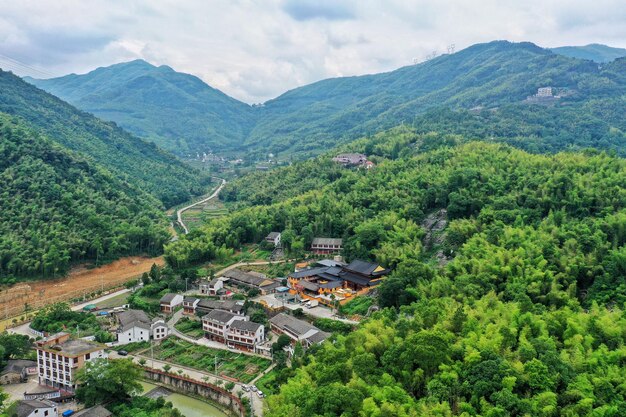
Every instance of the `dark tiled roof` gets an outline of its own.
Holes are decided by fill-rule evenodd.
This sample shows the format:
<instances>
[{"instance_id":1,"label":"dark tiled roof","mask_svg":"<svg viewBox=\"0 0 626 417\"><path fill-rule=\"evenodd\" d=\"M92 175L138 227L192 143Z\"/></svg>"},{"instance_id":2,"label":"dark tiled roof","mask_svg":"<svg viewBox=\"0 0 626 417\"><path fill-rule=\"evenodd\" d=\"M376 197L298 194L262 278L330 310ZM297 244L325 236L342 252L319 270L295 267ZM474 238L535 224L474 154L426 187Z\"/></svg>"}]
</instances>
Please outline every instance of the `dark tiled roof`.
<instances>
[{"instance_id":1,"label":"dark tiled roof","mask_svg":"<svg viewBox=\"0 0 626 417\"><path fill-rule=\"evenodd\" d=\"M308 290L317 292L319 289L319 285L316 284L305 280L302 280L297 284Z\"/></svg>"},{"instance_id":2,"label":"dark tiled roof","mask_svg":"<svg viewBox=\"0 0 626 417\"><path fill-rule=\"evenodd\" d=\"M337 288L342 286L342 281L338 280L334 281L328 281L330 282L319 284L318 282L319 287L328 289Z\"/></svg>"},{"instance_id":3,"label":"dark tiled roof","mask_svg":"<svg viewBox=\"0 0 626 417\"><path fill-rule=\"evenodd\" d=\"M284 313L281 313L270 319L270 323L280 329L286 329L295 335L302 336L309 332L313 330L319 330L314 326L306 322Z\"/></svg>"},{"instance_id":4,"label":"dark tiled roof","mask_svg":"<svg viewBox=\"0 0 626 417\"><path fill-rule=\"evenodd\" d=\"M341 246L343 242L341 238L321 238L317 237L319 238L314 238L312 242L312 246L329 245L334 245Z\"/></svg>"},{"instance_id":5,"label":"dark tiled roof","mask_svg":"<svg viewBox=\"0 0 626 417\"><path fill-rule=\"evenodd\" d=\"M332 335L323 331L319 331L306 338L307 341L312 344L317 344L322 342Z\"/></svg>"},{"instance_id":6,"label":"dark tiled roof","mask_svg":"<svg viewBox=\"0 0 626 417\"><path fill-rule=\"evenodd\" d=\"M173 300L177 295L178 294L171 293L167 293L169 294L165 294L160 300L160 303L171 303Z\"/></svg>"},{"instance_id":7,"label":"dark tiled roof","mask_svg":"<svg viewBox=\"0 0 626 417\"><path fill-rule=\"evenodd\" d=\"M289 274L289 277L296 278L301 278L313 276L318 275L324 273L328 271L329 267L318 267L320 268L315 268L300 270L302 271L294 272Z\"/></svg>"},{"instance_id":8,"label":"dark tiled roof","mask_svg":"<svg viewBox=\"0 0 626 417\"><path fill-rule=\"evenodd\" d=\"M148 316L144 311L131 309L118 314L118 320L123 327L127 326L134 323L139 322L150 323L151 321Z\"/></svg>"},{"instance_id":9,"label":"dark tiled roof","mask_svg":"<svg viewBox=\"0 0 626 417\"><path fill-rule=\"evenodd\" d=\"M233 269L223 274L223 276L242 283L253 286L261 286L264 282L268 280L266 277L261 274L257 274L245 272L237 269Z\"/></svg>"},{"instance_id":10,"label":"dark tiled roof","mask_svg":"<svg viewBox=\"0 0 626 417\"><path fill-rule=\"evenodd\" d=\"M237 320L231 325L231 328L246 331L255 332L264 325L257 323L249 321Z\"/></svg>"},{"instance_id":11,"label":"dark tiled roof","mask_svg":"<svg viewBox=\"0 0 626 417\"><path fill-rule=\"evenodd\" d=\"M316 262L318 265L328 267L342 266L346 265L344 262L332 260L330 259L324 259Z\"/></svg>"},{"instance_id":12,"label":"dark tiled roof","mask_svg":"<svg viewBox=\"0 0 626 417\"><path fill-rule=\"evenodd\" d=\"M8 360L6 367L0 372L0 374L4 374L13 372L18 373L22 373L24 368L35 367L38 365L35 361L17 359L19 360Z\"/></svg>"},{"instance_id":13,"label":"dark tiled roof","mask_svg":"<svg viewBox=\"0 0 626 417\"><path fill-rule=\"evenodd\" d=\"M366 286L370 284L371 280L362 276L348 271L344 271L343 273L342 271L341 277L343 280L351 282L357 284L357 285Z\"/></svg>"},{"instance_id":14,"label":"dark tiled roof","mask_svg":"<svg viewBox=\"0 0 626 417\"><path fill-rule=\"evenodd\" d=\"M234 317L236 317L236 315L227 311L219 310L213 310L203 317L203 320L216 321L222 324L224 324L231 320Z\"/></svg>"},{"instance_id":15,"label":"dark tiled roof","mask_svg":"<svg viewBox=\"0 0 626 417\"><path fill-rule=\"evenodd\" d=\"M112 413L104 407L99 405L93 407L87 408L78 412L74 414L74 417L108 417L112 415Z\"/></svg>"},{"instance_id":16,"label":"dark tiled roof","mask_svg":"<svg viewBox=\"0 0 626 417\"><path fill-rule=\"evenodd\" d=\"M379 266L378 264L361 260L353 260L350 264L345 267L345 269L365 275L371 275L375 269Z\"/></svg>"},{"instance_id":17,"label":"dark tiled roof","mask_svg":"<svg viewBox=\"0 0 626 417\"><path fill-rule=\"evenodd\" d=\"M52 408L56 407L56 404L50 401L44 400L21 400L17 406L16 413L18 417L26 417L30 415L34 410L42 408Z\"/></svg>"},{"instance_id":18,"label":"dark tiled roof","mask_svg":"<svg viewBox=\"0 0 626 417\"><path fill-rule=\"evenodd\" d=\"M186 303L196 303L194 302L199 301L199 298L191 296L186 296L183 298L183 302Z\"/></svg>"}]
</instances>

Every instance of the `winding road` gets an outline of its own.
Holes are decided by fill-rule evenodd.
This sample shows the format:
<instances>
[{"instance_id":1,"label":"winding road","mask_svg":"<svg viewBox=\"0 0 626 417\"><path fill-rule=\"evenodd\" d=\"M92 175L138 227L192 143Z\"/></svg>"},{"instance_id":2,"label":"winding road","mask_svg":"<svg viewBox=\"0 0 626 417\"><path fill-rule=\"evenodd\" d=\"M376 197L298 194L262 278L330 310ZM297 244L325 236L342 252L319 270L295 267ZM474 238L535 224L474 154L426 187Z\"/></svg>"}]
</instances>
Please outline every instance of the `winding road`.
<instances>
[{"instance_id":1,"label":"winding road","mask_svg":"<svg viewBox=\"0 0 626 417\"><path fill-rule=\"evenodd\" d=\"M214 191L210 196L192 204L182 208L177 211L177 221L179 225L183 228L185 234L189 234L189 231L182 219L182 213L198 205L208 201L217 196L222 189L226 185L226 180L218 177L213 177L221 180L221 184Z\"/></svg>"}]
</instances>

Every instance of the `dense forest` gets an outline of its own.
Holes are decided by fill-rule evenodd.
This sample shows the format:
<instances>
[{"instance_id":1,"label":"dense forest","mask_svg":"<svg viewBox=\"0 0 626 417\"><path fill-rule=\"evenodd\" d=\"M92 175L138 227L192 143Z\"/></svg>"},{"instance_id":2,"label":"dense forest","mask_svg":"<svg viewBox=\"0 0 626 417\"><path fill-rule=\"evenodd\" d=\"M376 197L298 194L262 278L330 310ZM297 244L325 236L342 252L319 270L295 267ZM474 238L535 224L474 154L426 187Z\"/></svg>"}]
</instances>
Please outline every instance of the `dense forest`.
<instances>
[{"instance_id":1,"label":"dense forest","mask_svg":"<svg viewBox=\"0 0 626 417\"><path fill-rule=\"evenodd\" d=\"M112 174L41 136L23 121L15 117L0 113L0 212L0 282L5 282L12 276L54 277L64 274L73 262L87 259L101 261L129 254L146 253L161 253L163 244L169 239L166 218L159 209L160 205L156 199L136 186L120 180Z\"/></svg>"},{"instance_id":2,"label":"dense forest","mask_svg":"<svg viewBox=\"0 0 626 417\"><path fill-rule=\"evenodd\" d=\"M177 72L167 66L155 67L142 59L95 70L83 75L72 74L62 77L44 80L27 79L33 84L68 102L105 120L112 120L130 132L155 143L177 155L184 155L229 149L249 132L255 121L255 114L251 106L236 100L209 86L195 76Z\"/></svg>"},{"instance_id":3,"label":"dense forest","mask_svg":"<svg viewBox=\"0 0 626 417\"><path fill-rule=\"evenodd\" d=\"M38 129L50 140L78 153L105 168L122 181L131 183L155 196L167 207L189 200L192 195L199 195L207 190L210 178L186 165L170 154L158 148L152 143L146 142L124 131L112 123L107 123L79 110L51 95L25 82L15 75L0 70L0 112L21 117L30 124L31 128Z\"/></svg>"},{"instance_id":4,"label":"dense forest","mask_svg":"<svg viewBox=\"0 0 626 417\"><path fill-rule=\"evenodd\" d=\"M420 134L401 126L369 141L378 164L373 170L345 169L339 171L322 158L317 167L328 174L301 169L312 161L275 171L273 176L257 174L257 183L273 197L268 201L233 184L224 197L242 207L227 217L209 221L203 228L166 247L166 260L177 267L222 257L232 248L260 240L269 230L282 230L287 250L302 250L315 235L344 237L346 259L369 258L395 269L379 288L377 302L384 309L347 336L335 336L334 342L322 345L281 389L279 394L268 399L267 416L514 416L576 416L580 415L619 416L626 412L623 384L626 333L622 307L626 299L626 161L597 151L536 156L506 145L471 141L454 135ZM427 215L446 208L449 221L441 247L430 248L422 243L425 232L420 225ZM434 251L444 252L448 262L440 262ZM299 178L308 186L298 188Z\"/></svg>"}]
</instances>

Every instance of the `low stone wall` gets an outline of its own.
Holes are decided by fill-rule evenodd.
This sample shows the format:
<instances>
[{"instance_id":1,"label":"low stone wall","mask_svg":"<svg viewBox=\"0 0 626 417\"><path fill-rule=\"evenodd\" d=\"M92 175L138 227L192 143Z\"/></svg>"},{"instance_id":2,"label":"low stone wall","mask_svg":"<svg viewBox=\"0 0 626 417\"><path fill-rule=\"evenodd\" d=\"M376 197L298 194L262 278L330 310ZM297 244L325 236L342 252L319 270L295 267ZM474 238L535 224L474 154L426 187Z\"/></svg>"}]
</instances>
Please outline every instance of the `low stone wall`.
<instances>
[{"instance_id":1,"label":"low stone wall","mask_svg":"<svg viewBox=\"0 0 626 417\"><path fill-rule=\"evenodd\" d=\"M245 408L239 398L221 387L181 376L154 369L144 369L144 375L149 380L165 385L173 391L183 394L187 394L207 399L221 405L233 415L241 417L245 416L246 412Z\"/></svg>"}]
</instances>

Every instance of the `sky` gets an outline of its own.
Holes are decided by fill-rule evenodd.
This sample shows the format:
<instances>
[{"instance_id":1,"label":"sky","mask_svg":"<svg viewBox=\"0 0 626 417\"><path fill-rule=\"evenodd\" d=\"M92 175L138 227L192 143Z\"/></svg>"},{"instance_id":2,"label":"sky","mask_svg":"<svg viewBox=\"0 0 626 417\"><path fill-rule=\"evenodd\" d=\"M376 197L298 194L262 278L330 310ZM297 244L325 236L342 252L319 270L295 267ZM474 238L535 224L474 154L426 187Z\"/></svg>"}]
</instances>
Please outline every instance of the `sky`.
<instances>
[{"instance_id":1,"label":"sky","mask_svg":"<svg viewBox=\"0 0 626 417\"><path fill-rule=\"evenodd\" d=\"M380 0L263 0L56 0L52 1L0 0L0 67L22 75L46 78L73 73L85 73L98 67L140 58L157 65L168 65L176 70L196 75L210 85L240 100L250 103L259 103L275 97L288 90L326 78L388 71L423 60L432 53L442 54L453 43L457 51L473 44L495 40L530 41L545 47L601 43L617 47L626 47L626 8L621 0Z\"/></svg>"}]
</instances>

